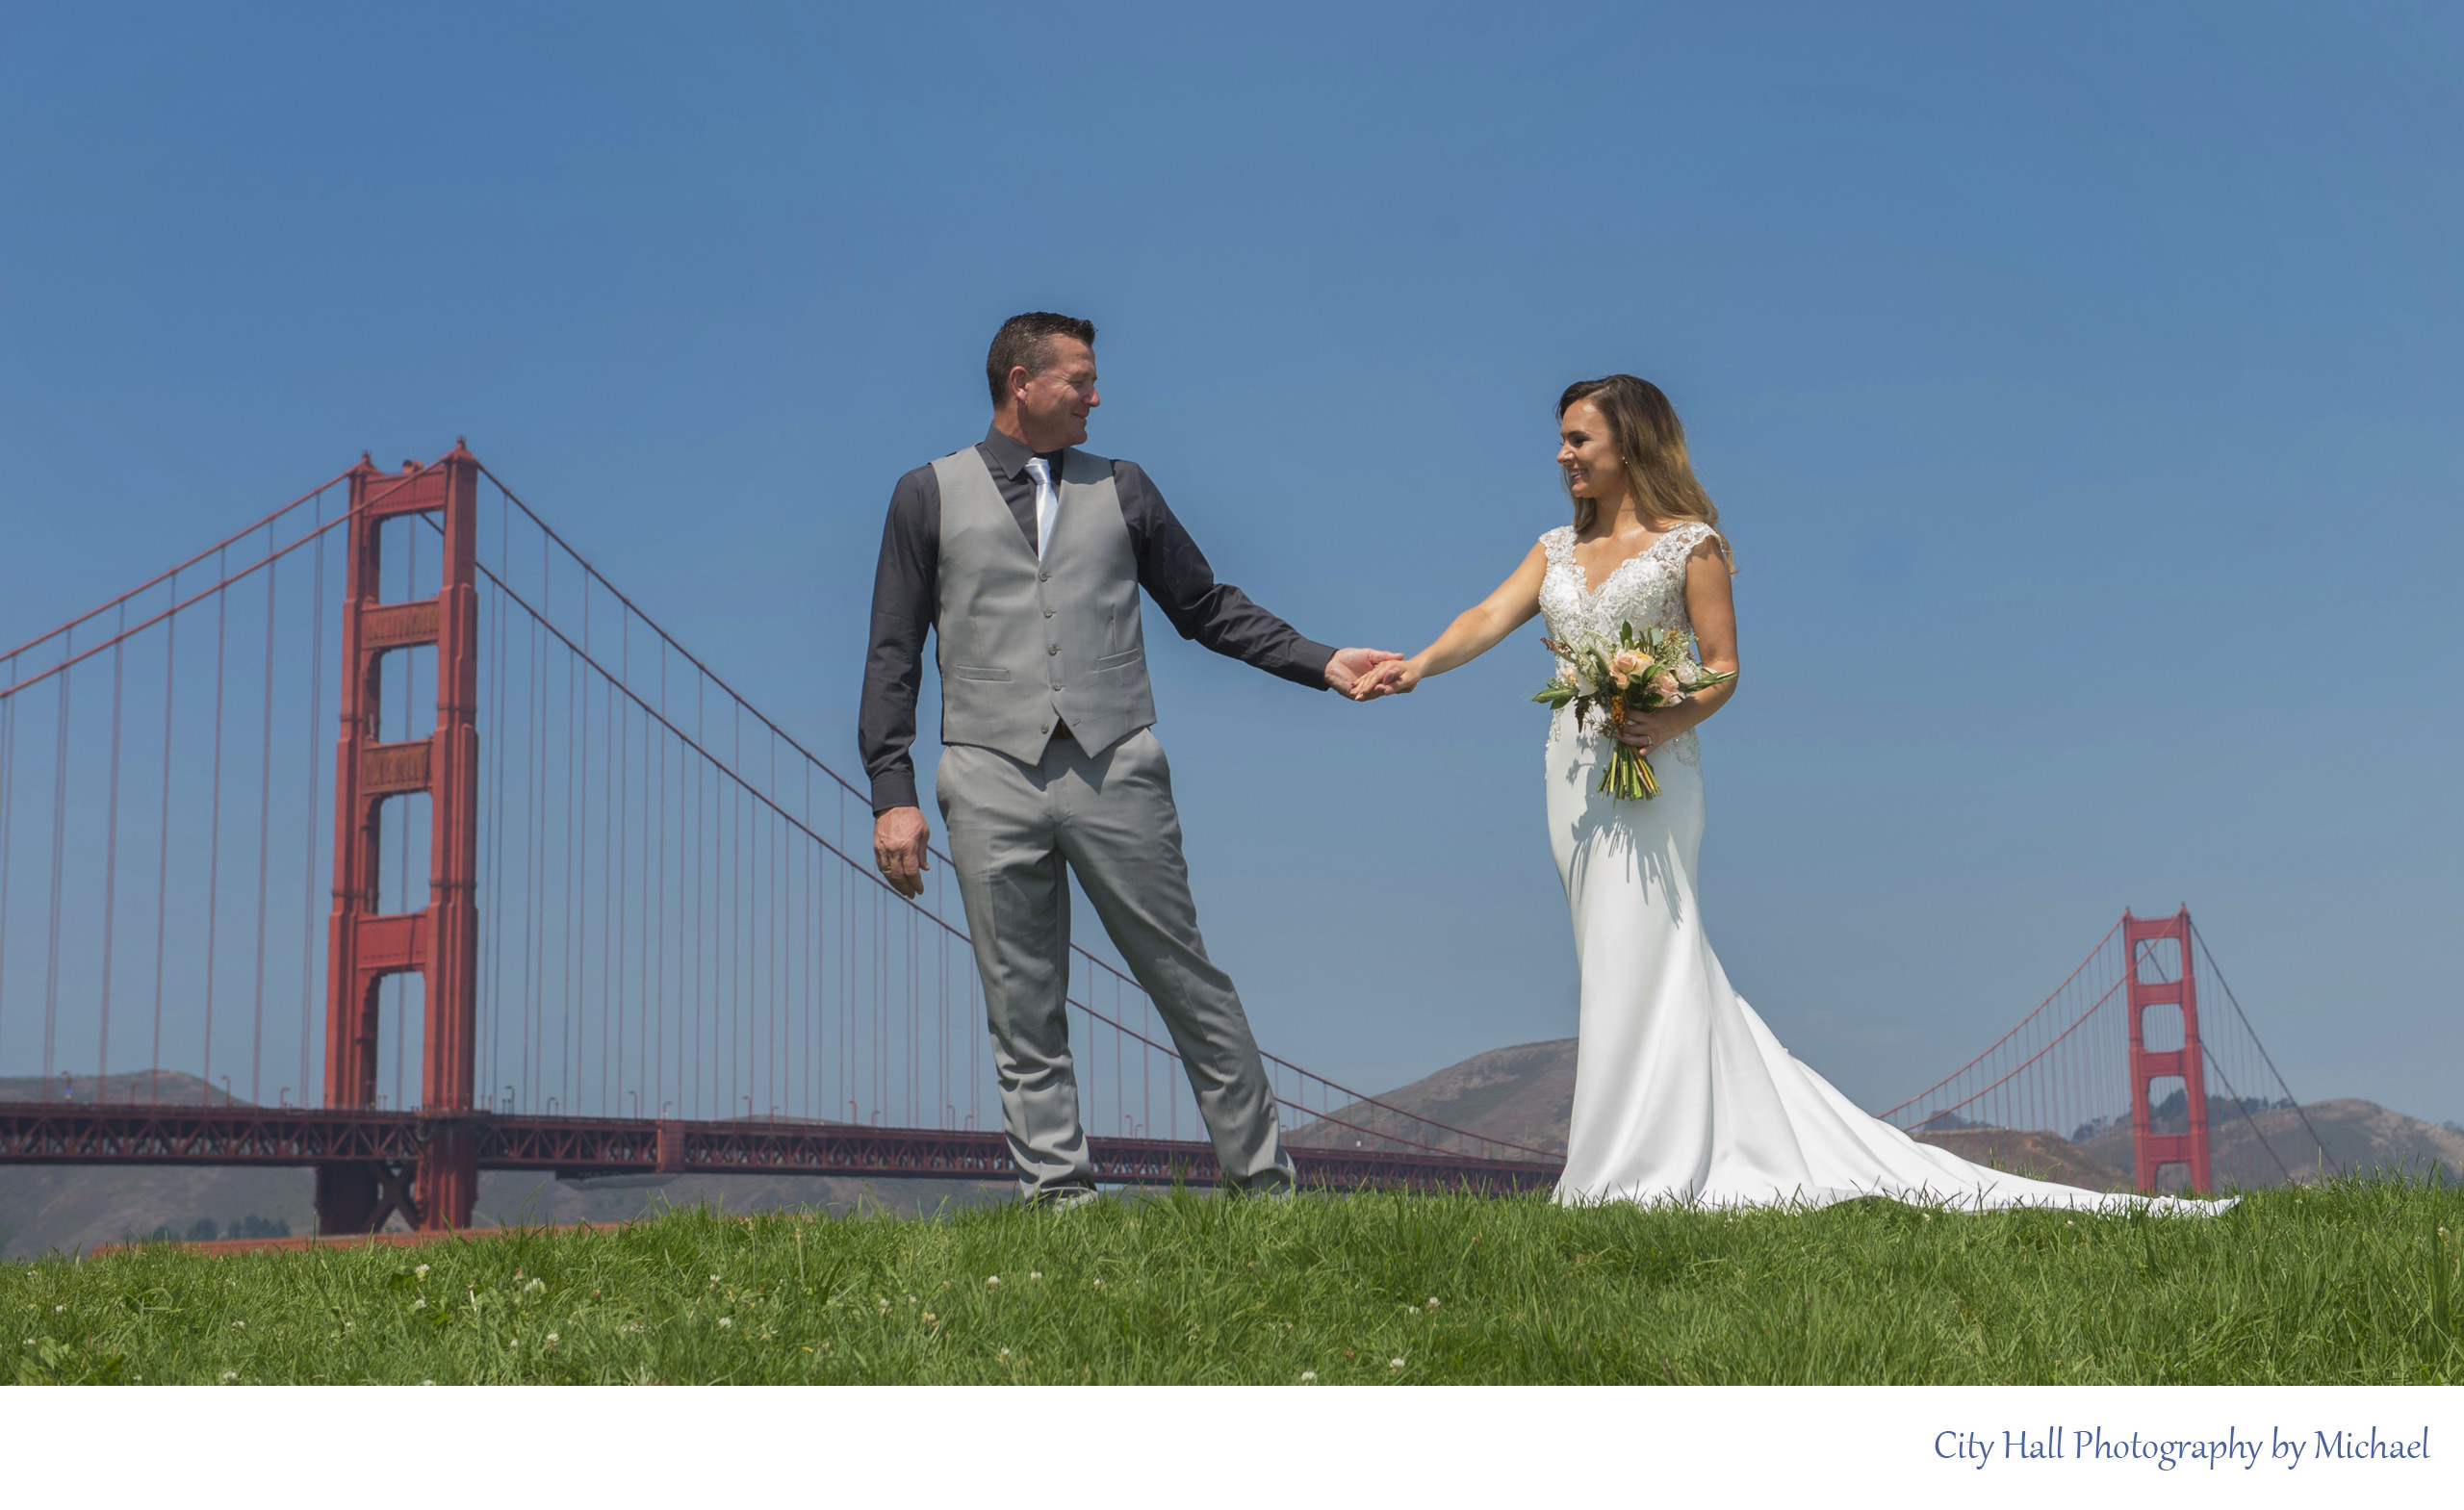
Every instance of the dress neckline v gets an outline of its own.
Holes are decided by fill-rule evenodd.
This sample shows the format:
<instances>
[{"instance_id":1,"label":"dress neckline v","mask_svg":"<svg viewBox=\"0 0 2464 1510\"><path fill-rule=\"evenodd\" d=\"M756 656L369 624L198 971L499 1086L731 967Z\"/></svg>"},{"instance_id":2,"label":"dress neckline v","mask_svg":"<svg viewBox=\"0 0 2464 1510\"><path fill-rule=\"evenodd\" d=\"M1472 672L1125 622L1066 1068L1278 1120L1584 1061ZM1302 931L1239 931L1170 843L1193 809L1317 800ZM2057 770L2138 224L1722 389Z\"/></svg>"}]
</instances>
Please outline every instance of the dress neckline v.
<instances>
[{"instance_id":1,"label":"dress neckline v","mask_svg":"<svg viewBox=\"0 0 2464 1510\"><path fill-rule=\"evenodd\" d=\"M1603 577L1598 587L1591 586L1587 570L1575 552L1579 533L1571 525L1565 526L1566 557L1575 574L1578 589L1586 601L1597 600L1627 568L1653 555L1671 538L1686 531L1691 522L1680 522L1659 533L1650 545L1623 559Z\"/></svg>"}]
</instances>

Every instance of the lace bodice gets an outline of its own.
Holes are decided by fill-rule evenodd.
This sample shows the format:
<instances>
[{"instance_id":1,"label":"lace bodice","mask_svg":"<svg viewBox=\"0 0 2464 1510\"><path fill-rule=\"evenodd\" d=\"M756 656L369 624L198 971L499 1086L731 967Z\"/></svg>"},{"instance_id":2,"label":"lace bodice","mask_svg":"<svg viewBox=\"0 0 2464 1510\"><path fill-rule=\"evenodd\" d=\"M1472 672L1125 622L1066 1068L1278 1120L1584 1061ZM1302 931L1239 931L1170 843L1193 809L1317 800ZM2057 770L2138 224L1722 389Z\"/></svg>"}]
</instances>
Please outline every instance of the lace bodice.
<instances>
[{"instance_id":1,"label":"lace bodice","mask_svg":"<svg viewBox=\"0 0 2464 1510\"><path fill-rule=\"evenodd\" d=\"M1539 538L1549 563L1539 593L1539 604L1552 639L1562 641L1580 636L1613 636L1621 624L1692 632L1684 593L1688 555L1714 532L1708 525L1687 522L1671 528L1646 550L1617 566L1595 591L1586 589L1583 571L1574 554L1576 532L1572 525L1556 527ZM1670 756L1688 766L1699 764L1699 745L1691 729L1655 750L1654 757ZM1607 738L1604 717L1595 708L1584 723L1583 733ZM1561 720L1553 720L1551 737L1553 741Z\"/></svg>"}]
</instances>

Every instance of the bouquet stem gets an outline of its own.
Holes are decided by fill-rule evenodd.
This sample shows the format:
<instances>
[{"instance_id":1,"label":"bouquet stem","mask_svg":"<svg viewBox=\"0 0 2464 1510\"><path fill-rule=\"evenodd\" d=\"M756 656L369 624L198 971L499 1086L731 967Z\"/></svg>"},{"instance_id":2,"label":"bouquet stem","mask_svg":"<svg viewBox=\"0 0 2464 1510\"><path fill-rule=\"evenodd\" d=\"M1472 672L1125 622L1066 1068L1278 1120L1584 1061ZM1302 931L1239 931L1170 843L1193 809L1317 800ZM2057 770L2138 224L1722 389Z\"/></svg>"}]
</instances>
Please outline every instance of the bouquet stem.
<instances>
[{"instance_id":1,"label":"bouquet stem","mask_svg":"<svg viewBox=\"0 0 2464 1510\"><path fill-rule=\"evenodd\" d=\"M1655 771L1647 757L1632 747L1619 742L1614 744L1612 756L1596 790L1610 794L1618 800L1648 800L1657 797L1659 789Z\"/></svg>"}]
</instances>

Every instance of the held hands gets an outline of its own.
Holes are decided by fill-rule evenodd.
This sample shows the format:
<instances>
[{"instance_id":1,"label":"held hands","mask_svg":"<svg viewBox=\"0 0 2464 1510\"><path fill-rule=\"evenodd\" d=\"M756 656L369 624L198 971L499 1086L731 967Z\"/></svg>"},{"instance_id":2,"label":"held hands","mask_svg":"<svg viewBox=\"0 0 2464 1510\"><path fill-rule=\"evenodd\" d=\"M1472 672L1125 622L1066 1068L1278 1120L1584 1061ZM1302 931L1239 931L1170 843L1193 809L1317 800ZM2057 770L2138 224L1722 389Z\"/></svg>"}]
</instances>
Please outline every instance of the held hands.
<instances>
[{"instance_id":1,"label":"held hands","mask_svg":"<svg viewBox=\"0 0 2464 1510\"><path fill-rule=\"evenodd\" d=\"M1324 668L1324 679L1330 687L1354 701L1367 701L1380 694L1376 689L1364 690L1364 678L1370 678L1373 671L1401 661L1398 653L1360 648L1346 648L1336 652Z\"/></svg>"},{"instance_id":2,"label":"held hands","mask_svg":"<svg viewBox=\"0 0 2464 1510\"><path fill-rule=\"evenodd\" d=\"M888 807L877 816L874 842L877 865L893 889L910 898L919 897L923 889L922 872L928 868L929 827L918 806Z\"/></svg>"},{"instance_id":3,"label":"held hands","mask_svg":"<svg viewBox=\"0 0 2464 1510\"><path fill-rule=\"evenodd\" d=\"M1380 696L1408 694L1416 688L1423 677L1416 660L1399 657L1378 664L1355 683L1352 694L1356 701L1367 701Z\"/></svg>"}]
</instances>

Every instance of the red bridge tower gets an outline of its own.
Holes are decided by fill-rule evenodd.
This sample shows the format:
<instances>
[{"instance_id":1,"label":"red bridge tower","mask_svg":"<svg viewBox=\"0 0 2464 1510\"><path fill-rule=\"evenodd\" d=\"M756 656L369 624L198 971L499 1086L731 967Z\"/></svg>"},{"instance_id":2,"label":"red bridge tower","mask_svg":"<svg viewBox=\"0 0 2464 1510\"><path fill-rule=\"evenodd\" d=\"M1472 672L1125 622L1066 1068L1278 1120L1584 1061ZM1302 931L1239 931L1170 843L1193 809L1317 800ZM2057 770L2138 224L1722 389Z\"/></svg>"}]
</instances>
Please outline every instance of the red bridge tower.
<instances>
[{"instance_id":1,"label":"red bridge tower","mask_svg":"<svg viewBox=\"0 0 2464 1510\"><path fill-rule=\"evenodd\" d=\"M2190 916L2186 906L2169 919L2140 919L2125 911L2123 924L2127 977L2128 1043L2136 1185L2143 1190L2155 1190L2159 1168L2169 1164L2185 1165L2193 1191L2212 1191L2208 1109L2192 956L2193 942ZM2150 1093L2154 1081L2178 1077L2186 1096L2187 1131L2161 1133L2155 1130ZM2181 1040L2177 1049L2152 1050L2146 1046L2146 1009L2168 1005L2178 1006ZM2178 971L2168 972L2162 950L2150 947L2171 939L2178 950Z\"/></svg>"},{"instance_id":2,"label":"red bridge tower","mask_svg":"<svg viewBox=\"0 0 2464 1510\"><path fill-rule=\"evenodd\" d=\"M364 461L349 475L351 512L342 652L343 684L337 761L336 877L330 924L325 1105L337 1109L372 1108L377 1095L378 986L390 975L419 973L424 983L422 1101L426 1136L415 1167L375 1162L325 1164L318 1167L316 1204L322 1232L373 1232L398 1211L415 1227L431 1230L468 1226L475 1197L477 1142L473 1125L477 929L475 880L478 761L475 555L477 461L458 441L454 450L431 464L390 476ZM384 915L379 909L379 813L386 799L423 791L430 797L429 899L421 909ZM380 525L389 519L441 513L445 554L437 597L380 603ZM436 725L429 736L392 743L377 741L382 656L424 645L436 646Z\"/></svg>"}]
</instances>

